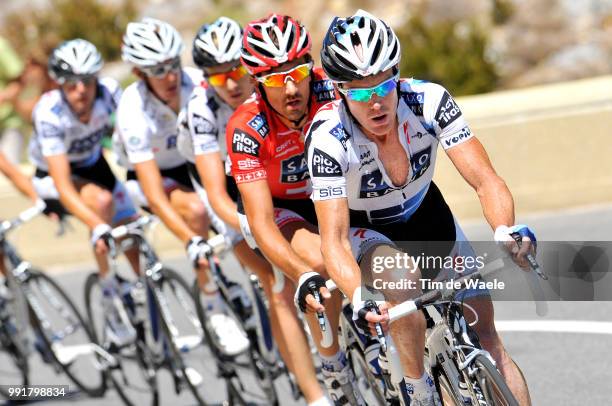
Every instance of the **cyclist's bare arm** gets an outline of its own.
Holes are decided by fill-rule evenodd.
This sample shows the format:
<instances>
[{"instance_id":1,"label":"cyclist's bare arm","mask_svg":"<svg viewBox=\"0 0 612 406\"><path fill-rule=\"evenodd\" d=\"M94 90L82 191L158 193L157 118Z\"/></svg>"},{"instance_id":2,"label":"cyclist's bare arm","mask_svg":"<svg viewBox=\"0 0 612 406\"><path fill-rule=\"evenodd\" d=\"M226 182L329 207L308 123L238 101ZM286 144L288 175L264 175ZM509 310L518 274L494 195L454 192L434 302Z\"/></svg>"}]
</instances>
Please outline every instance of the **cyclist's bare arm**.
<instances>
[{"instance_id":1,"label":"cyclist's bare arm","mask_svg":"<svg viewBox=\"0 0 612 406\"><path fill-rule=\"evenodd\" d=\"M5 156L1 151L0 154L0 170L14 185L22 194L29 198L33 201L37 201L37 195L30 179L25 175L21 172L17 166L12 164Z\"/></svg>"},{"instance_id":2,"label":"cyclist's bare arm","mask_svg":"<svg viewBox=\"0 0 612 406\"><path fill-rule=\"evenodd\" d=\"M226 223L238 231L240 228L237 213L237 207L230 197L227 192L224 168L219 152L213 152L195 156L196 166L211 205L216 214Z\"/></svg>"},{"instance_id":3,"label":"cyclist's bare arm","mask_svg":"<svg viewBox=\"0 0 612 406\"><path fill-rule=\"evenodd\" d=\"M175 236L186 244L195 234L171 205L170 201L163 188L163 182L160 170L155 160L151 159L143 162L135 163L134 166L138 181L153 213L159 217Z\"/></svg>"},{"instance_id":4,"label":"cyclist's bare arm","mask_svg":"<svg viewBox=\"0 0 612 406\"><path fill-rule=\"evenodd\" d=\"M288 241L284 237L274 220L274 209L270 190L266 180L261 180L252 182L237 184L243 201L246 216L247 215L250 227L257 244L270 262L296 282L301 274L312 271L308 266L297 254L293 249Z\"/></svg>"},{"instance_id":5,"label":"cyclist's bare arm","mask_svg":"<svg viewBox=\"0 0 612 406\"><path fill-rule=\"evenodd\" d=\"M75 186L71 177L71 169L65 153L46 157L49 173L59 193L60 200L67 210L88 226L90 229L94 229L97 225L104 224L104 220L85 204Z\"/></svg>"},{"instance_id":6,"label":"cyclist's bare arm","mask_svg":"<svg viewBox=\"0 0 612 406\"><path fill-rule=\"evenodd\" d=\"M321 250L328 274L338 287L347 297L352 298L354 291L361 285L361 271L351 252L351 247L348 239L349 227L349 212L347 198L339 198L329 200L315 201L314 204L319 224L319 228L321 239Z\"/></svg>"},{"instance_id":7,"label":"cyclist's bare arm","mask_svg":"<svg viewBox=\"0 0 612 406\"><path fill-rule=\"evenodd\" d=\"M469 140L445 151L460 174L477 193L483 210L483 214L493 230L502 225L514 225L514 205L513 198L505 182L496 173L484 148L478 139L474 137Z\"/></svg>"}]
</instances>

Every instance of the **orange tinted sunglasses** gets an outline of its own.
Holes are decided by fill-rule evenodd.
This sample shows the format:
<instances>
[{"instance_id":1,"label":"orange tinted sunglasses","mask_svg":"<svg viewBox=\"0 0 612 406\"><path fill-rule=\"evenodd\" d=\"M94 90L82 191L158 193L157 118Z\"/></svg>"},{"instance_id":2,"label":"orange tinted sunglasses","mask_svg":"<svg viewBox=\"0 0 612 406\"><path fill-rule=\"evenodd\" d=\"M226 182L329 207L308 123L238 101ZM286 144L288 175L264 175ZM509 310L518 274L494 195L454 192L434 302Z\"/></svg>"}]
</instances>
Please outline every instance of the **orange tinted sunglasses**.
<instances>
[{"instance_id":1,"label":"orange tinted sunglasses","mask_svg":"<svg viewBox=\"0 0 612 406\"><path fill-rule=\"evenodd\" d=\"M209 84L213 86L224 86L229 78L233 80L233 81L237 81L247 74L247 70L241 65L239 65L229 71L220 73L211 74L207 74L206 78Z\"/></svg>"},{"instance_id":2,"label":"orange tinted sunglasses","mask_svg":"<svg viewBox=\"0 0 612 406\"><path fill-rule=\"evenodd\" d=\"M286 83L289 78L293 80L294 83L298 83L310 75L313 64L314 63L310 62L305 64L299 65L287 71L283 72L274 73L256 78L256 80L262 84L267 87L283 87Z\"/></svg>"}]
</instances>

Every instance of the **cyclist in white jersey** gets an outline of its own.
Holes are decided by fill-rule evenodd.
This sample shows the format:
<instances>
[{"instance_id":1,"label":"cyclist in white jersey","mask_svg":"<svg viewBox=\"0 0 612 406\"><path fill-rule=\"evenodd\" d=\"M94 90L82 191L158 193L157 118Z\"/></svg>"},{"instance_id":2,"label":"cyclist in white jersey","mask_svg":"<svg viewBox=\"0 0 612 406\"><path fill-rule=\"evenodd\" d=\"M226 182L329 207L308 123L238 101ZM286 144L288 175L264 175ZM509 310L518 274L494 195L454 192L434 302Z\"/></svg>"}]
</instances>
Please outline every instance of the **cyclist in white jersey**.
<instances>
[{"instance_id":1,"label":"cyclist in white jersey","mask_svg":"<svg viewBox=\"0 0 612 406\"><path fill-rule=\"evenodd\" d=\"M98 79L97 75L102 66L102 58L93 44L81 39L76 39L60 44L52 53L48 62L49 75L59 84L59 89L45 93L35 106L33 113L34 132L29 145L30 158L36 169L33 181L37 194L46 201L59 200L65 209L87 225L91 231L91 239L101 276L105 309L112 309L112 296L117 292L116 279L108 276L107 245L111 225L127 220L137 214L123 184L116 179L102 154L101 137L113 131L113 117L121 91L117 82L109 78ZM112 311L109 315L111 323L109 332L118 344L134 338ZM132 249L126 254L134 270L138 271L138 251Z\"/></svg>"},{"instance_id":2,"label":"cyclist in white jersey","mask_svg":"<svg viewBox=\"0 0 612 406\"><path fill-rule=\"evenodd\" d=\"M173 26L161 21L147 18L139 22L129 23L123 38L122 56L125 61L134 65L133 73L141 79L128 87L124 92L117 111L117 135L115 145L126 151L128 163L128 180L138 180L128 187L134 188L139 204L150 208L179 239L185 243L188 255L194 267L202 294L203 303L214 317L208 319L217 335L227 354L241 353L248 345L248 340L231 317L227 316L219 293L208 272L208 265L201 254L206 240L201 236L208 236L209 221L205 206L193 188L189 175L186 160L177 149L177 115L188 101L193 90L202 80L201 71L181 67L180 55L183 45L180 36Z\"/></svg>"},{"instance_id":3,"label":"cyclist in white jersey","mask_svg":"<svg viewBox=\"0 0 612 406\"><path fill-rule=\"evenodd\" d=\"M534 234L525 225L514 225L513 198L504 182L495 172L481 143L475 138L450 94L440 85L413 79L399 80L400 44L392 29L379 19L361 10L351 17L334 19L324 40L321 56L322 66L343 97L321 108L313 120L306 142L308 164L313 186L313 195L322 241L322 251L328 273L353 303L353 319L367 331L377 322L387 323L386 303L381 305L382 316L365 310L361 289L363 273L359 268L368 269L374 256L396 254L393 241L422 241L421 248L427 251L429 242L448 241L432 250L435 255L465 255L462 250L471 250L460 229L436 185L432 182L437 146L441 145L459 172L478 193L485 216L495 232L495 240L504 242L515 251L513 258L522 267L527 268L526 254L533 251ZM412 402L425 405L440 404L431 379L423 367L425 321L422 315L418 313L394 323L390 330L399 350L404 373L402 395ZM506 352L495 329L492 303L486 291L475 291L464 298L476 311L479 320L474 327L484 348L492 354L520 404L530 404L528 389L519 369ZM388 289L384 291L386 301L395 303L421 293L418 289L413 291L392 291ZM523 247L519 250L509 233L517 231L524 239ZM349 226L364 228L349 236ZM411 277L393 268L396 277ZM417 279L420 269L412 277Z\"/></svg>"}]
</instances>

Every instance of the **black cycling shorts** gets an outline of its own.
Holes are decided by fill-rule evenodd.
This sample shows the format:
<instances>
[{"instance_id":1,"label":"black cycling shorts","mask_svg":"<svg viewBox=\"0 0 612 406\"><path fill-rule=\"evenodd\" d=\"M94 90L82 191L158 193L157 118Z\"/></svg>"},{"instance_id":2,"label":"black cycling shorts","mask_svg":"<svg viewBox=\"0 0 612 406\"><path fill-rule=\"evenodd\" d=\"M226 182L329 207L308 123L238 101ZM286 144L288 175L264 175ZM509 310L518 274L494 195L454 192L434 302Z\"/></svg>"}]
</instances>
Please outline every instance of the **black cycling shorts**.
<instances>
[{"instance_id":1,"label":"black cycling shorts","mask_svg":"<svg viewBox=\"0 0 612 406\"><path fill-rule=\"evenodd\" d=\"M238 190L237 185L233 177L225 174L226 182L226 189L228 194L232 200L232 201L237 202L238 198ZM195 181L204 189L201 179L199 175L195 164L189 162L187 163L189 172Z\"/></svg>"},{"instance_id":2,"label":"black cycling shorts","mask_svg":"<svg viewBox=\"0 0 612 406\"><path fill-rule=\"evenodd\" d=\"M194 189L189 176L189 170L187 164L183 164L173 168L164 169L160 169L160 173L163 178L169 178L175 181L179 184L191 190ZM136 172L132 170L128 170L126 176L128 180L137 180Z\"/></svg>"}]
</instances>

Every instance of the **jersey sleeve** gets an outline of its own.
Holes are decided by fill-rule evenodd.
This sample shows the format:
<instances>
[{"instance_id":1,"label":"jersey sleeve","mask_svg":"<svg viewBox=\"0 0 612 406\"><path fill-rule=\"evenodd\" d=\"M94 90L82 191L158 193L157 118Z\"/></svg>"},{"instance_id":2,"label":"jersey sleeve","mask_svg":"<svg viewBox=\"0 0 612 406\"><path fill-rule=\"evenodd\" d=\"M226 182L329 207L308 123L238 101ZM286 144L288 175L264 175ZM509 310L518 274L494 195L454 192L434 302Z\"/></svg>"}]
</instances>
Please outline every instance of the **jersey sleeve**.
<instances>
[{"instance_id":1,"label":"jersey sleeve","mask_svg":"<svg viewBox=\"0 0 612 406\"><path fill-rule=\"evenodd\" d=\"M250 114L242 109L243 105L231 117L226 128L226 139L228 155L231 162L231 172L237 183L246 183L264 179L267 179L267 173L264 164L266 157L264 138L258 133L256 129L247 124L260 114Z\"/></svg>"},{"instance_id":2,"label":"jersey sleeve","mask_svg":"<svg viewBox=\"0 0 612 406\"><path fill-rule=\"evenodd\" d=\"M316 114L308 131L305 146L307 153L307 162L313 189L311 199L315 201L347 197L346 184L346 173L348 169L347 133L338 119L328 118L336 112L331 110Z\"/></svg>"},{"instance_id":3,"label":"jersey sleeve","mask_svg":"<svg viewBox=\"0 0 612 406\"><path fill-rule=\"evenodd\" d=\"M433 97L424 104L424 117L428 124L434 128L437 137L442 146L445 150L465 142L473 136L471 131L459 107L447 90L443 87L436 84L430 83L432 90L431 94Z\"/></svg>"},{"instance_id":4,"label":"jersey sleeve","mask_svg":"<svg viewBox=\"0 0 612 406\"><path fill-rule=\"evenodd\" d=\"M117 111L117 121L116 126L127 155L128 160L132 164L144 162L155 158L151 143L151 130L148 124L144 111L142 99L138 95L137 82L126 89L119 103Z\"/></svg>"},{"instance_id":5,"label":"jersey sleeve","mask_svg":"<svg viewBox=\"0 0 612 406\"><path fill-rule=\"evenodd\" d=\"M214 114L208 106L206 97L197 96L190 101L187 110L187 126L192 139L194 154L199 155L211 153L220 151L218 135L219 130L216 123L216 118Z\"/></svg>"},{"instance_id":6,"label":"jersey sleeve","mask_svg":"<svg viewBox=\"0 0 612 406\"><path fill-rule=\"evenodd\" d=\"M58 117L52 113L53 109L47 109L46 104L47 100L43 97L34 111L33 118L34 130L43 156L52 156L67 153L65 142L65 133Z\"/></svg>"}]
</instances>

